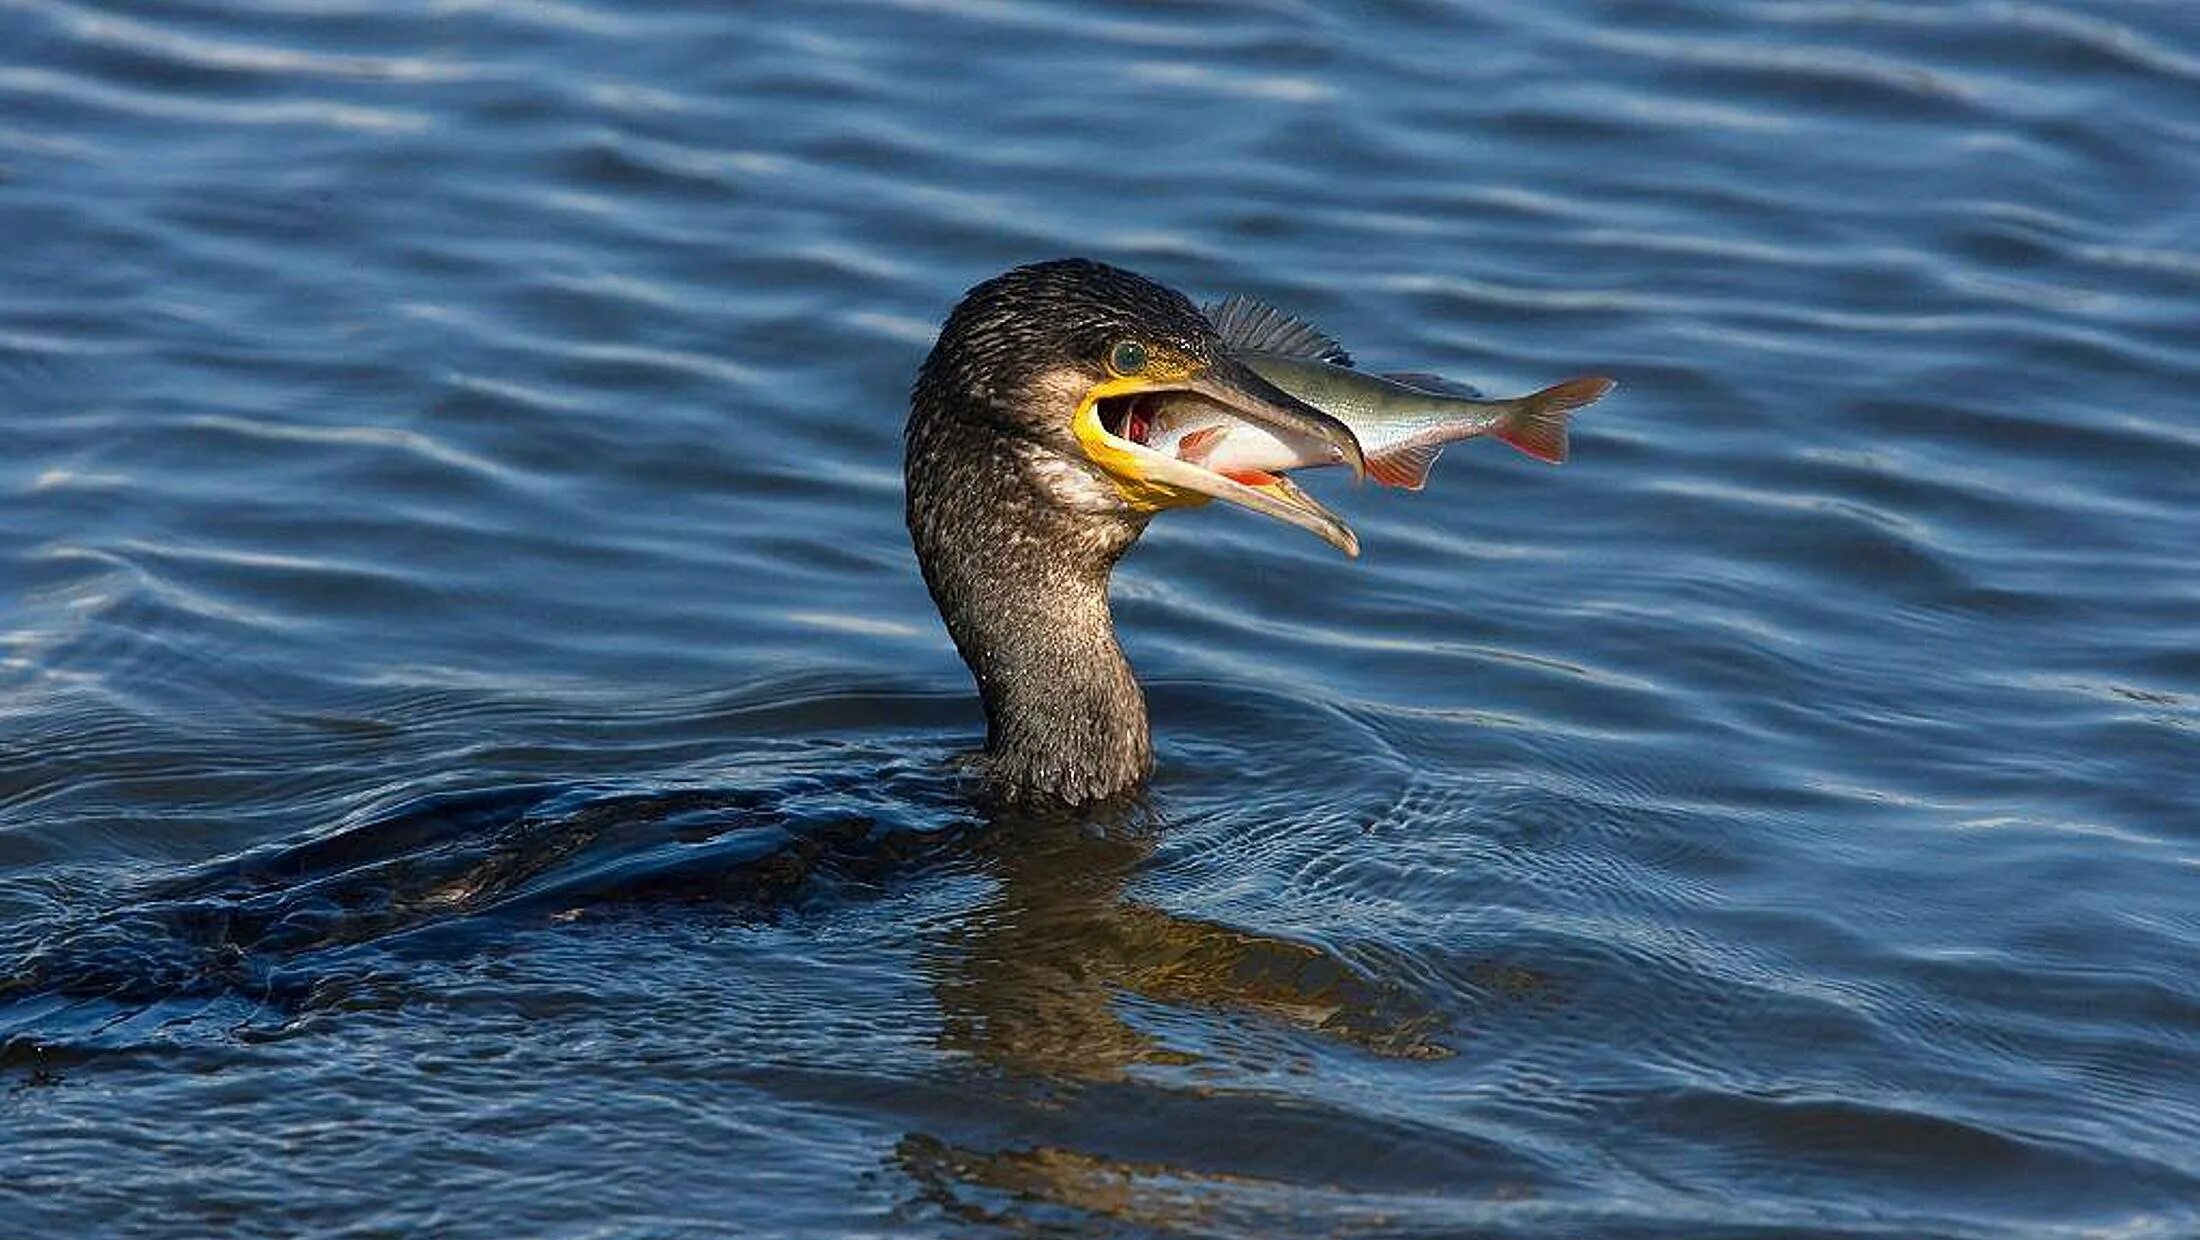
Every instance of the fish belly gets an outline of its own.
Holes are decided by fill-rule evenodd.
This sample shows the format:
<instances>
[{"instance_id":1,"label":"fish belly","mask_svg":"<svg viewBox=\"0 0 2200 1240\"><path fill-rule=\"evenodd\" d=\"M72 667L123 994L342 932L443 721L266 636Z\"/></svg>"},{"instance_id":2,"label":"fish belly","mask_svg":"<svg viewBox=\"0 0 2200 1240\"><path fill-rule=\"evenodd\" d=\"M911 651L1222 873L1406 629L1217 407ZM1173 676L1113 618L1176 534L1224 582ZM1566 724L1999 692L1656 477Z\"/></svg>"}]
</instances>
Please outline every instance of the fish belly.
<instances>
[{"instance_id":1,"label":"fish belly","mask_svg":"<svg viewBox=\"0 0 2200 1240\"><path fill-rule=\"evenodd\" d=\"M1246 473L1279 473L1337 463L1339 458L1333 446L1321 440L1239 423L1208 448L1201 463L1208 469L1225 474Z\"/></svg>"}]
</instances>

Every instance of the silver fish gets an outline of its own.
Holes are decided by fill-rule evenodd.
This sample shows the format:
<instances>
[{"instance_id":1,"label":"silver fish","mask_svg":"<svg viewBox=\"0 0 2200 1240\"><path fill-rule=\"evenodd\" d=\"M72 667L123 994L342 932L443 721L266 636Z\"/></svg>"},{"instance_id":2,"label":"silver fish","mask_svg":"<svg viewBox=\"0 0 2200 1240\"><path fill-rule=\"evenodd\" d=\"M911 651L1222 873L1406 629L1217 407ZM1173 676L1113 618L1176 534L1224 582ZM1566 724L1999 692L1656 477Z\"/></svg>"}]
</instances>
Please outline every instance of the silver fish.
<instances>
[{"instance_id":1,"label":"silver fish","mask_svg":"<svg viewBox=\"0 0 2200 1240\"><path fill-rule=\"evenodd\" d=\"M1572 412L1600 398L1616 385L1607 377L1581 377L1511 400L1485 400L1471 389L1423 374L1376 375L1352 369L1349 356L1335 341L1304 322L1242 295L1206 311L1236 358L1283 391L1338 418L1351 428L1365 451L1368 476L1384 484L1418 491L1445 444L1487 433L1543 461L1563 462L1568 455L1567 420ZM1341 459L1331 443L1247 423L1216 404L1187 393L1166 393L1135 413L1130 429L1134 438L1155 450L1251 484L1266 481L1286 471L1337 463Z\"/></svg>"}]
</instances>

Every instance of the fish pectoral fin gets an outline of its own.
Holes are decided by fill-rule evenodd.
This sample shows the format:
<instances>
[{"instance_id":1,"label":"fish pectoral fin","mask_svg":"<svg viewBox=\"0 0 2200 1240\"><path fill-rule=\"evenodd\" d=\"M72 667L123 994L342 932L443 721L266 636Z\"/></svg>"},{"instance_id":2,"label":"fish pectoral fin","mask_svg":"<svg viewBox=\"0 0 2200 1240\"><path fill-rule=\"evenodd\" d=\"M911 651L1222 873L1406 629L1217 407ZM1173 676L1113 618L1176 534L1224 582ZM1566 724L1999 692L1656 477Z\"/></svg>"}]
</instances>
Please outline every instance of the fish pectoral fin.
<instances>
[{"instance_id":1,"label":"fish pectoral fin","mask_svg":"<svg viewBox=\"0 0 2200 1240\"><path fill-rule=\"evenodd\" d=\"M1425 486L1429 470L1442 451L1443 444L1427 444L1403 448L1368 459L1368 476L1383 485L1418 491Z\"/></svg>"},{"instance_id":2,"label":"fish pectoral fin","mask_svg":"<svg viewBox=\"0 0 2200 1240\"><path fill-rule=\"evenodd\" d=\"M1217 332L1232 349L1256 351L1350 367L1353 362L1348 352L1333 338L1304 321L1255 298L1239 294L1201 308Z\"/></svg>"},{"instance_id":3,"label":"fish pectoral fin","mask_svg":"<svg viewBox=\"0 0 2200 1240\"><path fill-rule=\"evenodd\" d=\"M1572 412L1599 399L1615 386L1615 380L1593 376L1573 379L1536 392L1514 402L1518 407L1493 428L1492 432L1497 438L1538 459L1554 464L1565 463L1569 453L1568 419Z\"/></svg>"},{"instance_id":4,"label":"fish pectoral fin","mask_svg":"<svg viewBox=\"0 0 2200 1240\"><path fill-rule=\"evenodd\" d=\"M1179 459L1196 464L1203 463L1221 438L1226 434L1227 428L1218 426L1198 429L1187 433L1179 441L1177 454Z\"/></svg>"}]
</instances>

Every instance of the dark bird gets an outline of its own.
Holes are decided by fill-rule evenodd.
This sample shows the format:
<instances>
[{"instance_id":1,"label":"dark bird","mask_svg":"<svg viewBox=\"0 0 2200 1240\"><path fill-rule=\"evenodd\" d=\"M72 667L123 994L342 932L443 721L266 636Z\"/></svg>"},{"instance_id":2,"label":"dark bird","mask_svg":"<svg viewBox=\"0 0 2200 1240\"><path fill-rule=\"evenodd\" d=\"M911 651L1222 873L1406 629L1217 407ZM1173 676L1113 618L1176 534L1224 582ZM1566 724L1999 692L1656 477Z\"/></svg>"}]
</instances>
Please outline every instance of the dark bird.
<instances>
[{"instance_id":1,"label":"dark bird","mask_svg":"<svg viewBox=\"0 0 2200 1240\"><path fill-rule=\"evenodd\" d=\"M950 315L916 383L906 442L907 518L926 580L981 693L989 721L986 773L1013 821L1075 828L1037 856L1000 864L1008 923L1038 936L975 959L1035 958L1038 970L950 983L945 990L985 1053L1029 1063L1054 1045L1018 1029L1038 1009L1045 1029L1076 1028L1075 1055L1106 1041L1118 1064L1136 1059L1143 1042L1109 1016L1117 990L1176 997L1194 989L1220 1002L1304 1013L1318 1003L1267 981L1245 990L1236 960L1301 958L1309 950L1119 901L1093 876L1130 872L1138 837L1086 838L1090 818L1022 814L1030 803L1085 805L1135 789L1153 765L1144 699L1114 635L1107 596L1111 570L1157 511L1222 497L1309 530L1351 553L1357 543L1342 521L1281 478L1249 486L1146 445L1160 403L1199 395L1249 426L1335 447L1333 459L1363 470L1366 461L1349 426L1274 387L1230 354L1212 324L1182 296L1119 268L1071 259L1016 269L973 289ZM961 783L925 762L921 773L870 770L854 778L883 812L853 810L851 790L819 791L808 772L746 786L625 790L549 782L423 794L376 815L184 869L52 918L0 920L0 1069L23 1047L141 1027L136 1014L154 1012L164 1030L206 1014L210 1032L242 1028L222 995L281 1022L349 997L385 953L460 951L497 933L488 913L532 911L561 920L634 900L706 900L772 908L818 870L845 876L892 874L914 857L999 847L1017 856L1046 834L997 841L972 825ZM1046 974L1047 950L1076 952L1070 970L1098 980L1070 1005L1037 1008L1023 979ZM1389 1038L1385 1001L1373 993L1344 1036ZM1417 1048L1418 1018L1409 1013L1395 1040ZM1046 884L1067 870L1079 881L1057 891ZM1210 978L1184 961L1222 962Z\"/></svg>"},{"instance_id":2,"label":"dark bird","mask_svg":"<svg viewBox=\"0 0 2200 1240\"><path fill-rule=\"evenodd\" d=\"M1342 520L1281 477L1252 486L1144 446L1138 426L1168 394L1195 393L1256 427L1324 440L1358 473L1366 468L1360 445L1348 425L1284 392L1232 357L1213 325L1186 297L1133 273L1087 259L1064 259L1017 268L972 288L950 314L916 381L905 436L906 518L927 585L980 692L989 725L983 768L990 789L1003 799L1081 804L1127 793L1151 773L1152 751L1144 697L1115 636L1108 598L1111 571L1158 511L1222 498L1303 528L1356 555L1357 541Z\"/></svg>"}]
</instances>

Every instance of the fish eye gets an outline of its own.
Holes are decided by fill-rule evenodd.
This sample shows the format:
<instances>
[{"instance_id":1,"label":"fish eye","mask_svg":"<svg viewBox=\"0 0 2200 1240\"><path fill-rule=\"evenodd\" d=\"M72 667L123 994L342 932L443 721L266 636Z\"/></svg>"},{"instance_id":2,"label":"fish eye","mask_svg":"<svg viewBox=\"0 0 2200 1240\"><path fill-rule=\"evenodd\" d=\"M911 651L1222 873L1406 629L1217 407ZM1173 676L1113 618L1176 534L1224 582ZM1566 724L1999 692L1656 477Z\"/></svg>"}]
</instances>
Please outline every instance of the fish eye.
<instances>
[{"instance_id":1,"label":"fish eye","mask_svg":"<svg viewBox=\"0 0 2200 1240\"><path fill-rule=\"evenodd\" d=\"M1125 340L1114 345L1109 356L1109 368L1117 374L1126 376L1136 374L1143 370L1147 363L1147 351L1143 345L1135 341Z\"/></svg>"}]
</instances>

